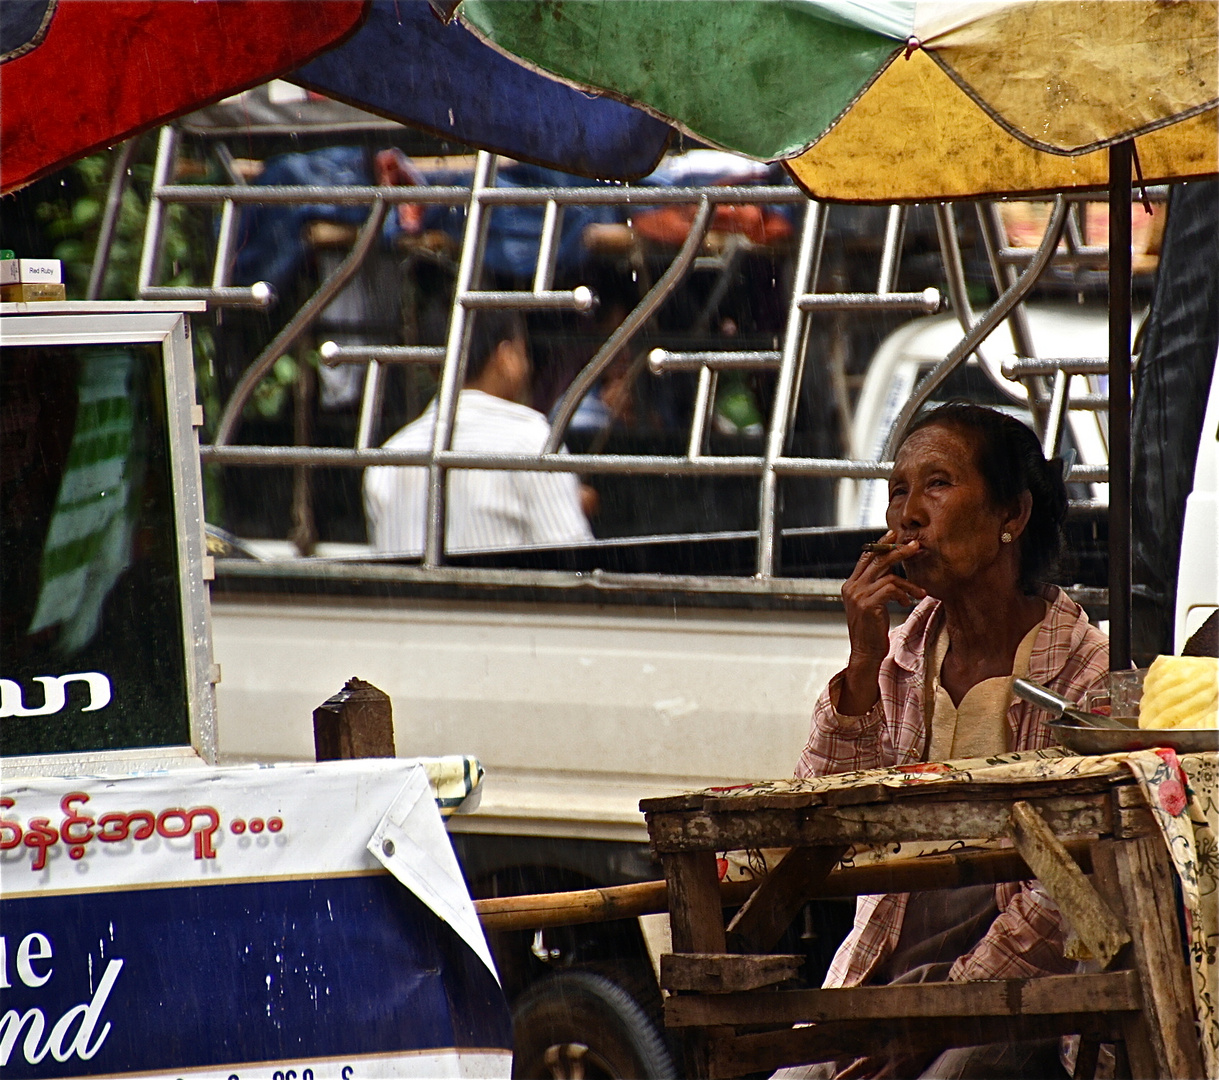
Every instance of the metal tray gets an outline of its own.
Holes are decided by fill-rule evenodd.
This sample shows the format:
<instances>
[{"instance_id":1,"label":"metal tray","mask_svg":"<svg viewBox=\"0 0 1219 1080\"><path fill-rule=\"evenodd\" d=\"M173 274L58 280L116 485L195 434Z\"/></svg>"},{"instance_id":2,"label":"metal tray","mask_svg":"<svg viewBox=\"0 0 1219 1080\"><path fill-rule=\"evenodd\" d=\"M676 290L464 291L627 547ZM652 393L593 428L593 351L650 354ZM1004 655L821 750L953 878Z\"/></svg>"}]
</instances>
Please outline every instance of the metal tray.
<instances>
[{"instance_id":1,"label":"metal tray","mask_svg":"<svg viewBox=\"0 0 1219 1080\"><path fill-rule=\"evenodd\" d=\"M1055 721L1046 723L1061 744L1082 754L1107 754L1158 748L1170 748L1180 753L1219 752L1219 729L1145 729L1131 728L1127 730L1088 727L1064 721Z\"/></svg>"}]
</instances>

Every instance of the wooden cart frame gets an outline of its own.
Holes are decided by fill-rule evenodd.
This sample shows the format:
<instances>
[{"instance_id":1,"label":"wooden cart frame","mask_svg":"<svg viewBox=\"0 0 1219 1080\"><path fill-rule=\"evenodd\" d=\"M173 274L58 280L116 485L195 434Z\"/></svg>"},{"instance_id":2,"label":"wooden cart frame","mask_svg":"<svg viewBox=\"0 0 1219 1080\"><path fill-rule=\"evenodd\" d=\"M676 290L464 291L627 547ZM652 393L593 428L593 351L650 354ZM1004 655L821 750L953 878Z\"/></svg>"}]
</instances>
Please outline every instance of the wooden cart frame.
<instances>
[{"instance_id":1,"label":"wooden cart frame","mask_svg":"<svg viewBox=\"0 0 1219 1080\"><path fill-rule=\"evenodd\" d=\"M1068 1034L1082 1036L1075 1076L1092 1076L1099 1042L1115 1043L1136 1077L1195 1077L1204 1075L1179 920L1172 908L1175 870L1140 789L1126 773L1002 784L961 782L894 787L877 784L832 791L749 794L709 792L643 801L652 844L665 865L674 952L662 959L666 1025L682 1032L687 1076L728 1078L806 1062L867 1055L893 1044L913 1052ZM814 990L783 989L800 958L771 955L779 938L803 903L815 896L848 845L1010 836L1021 859L986 851L971 858L978 868L974 881L1039 879L1093 957L1096 973L1031 979ZM716 863L717 851L791 847L726 927ZM951 879L907 869L896 873L886 890L959 884L971 857L957 855Z\"/></svg>"}]
</instances>

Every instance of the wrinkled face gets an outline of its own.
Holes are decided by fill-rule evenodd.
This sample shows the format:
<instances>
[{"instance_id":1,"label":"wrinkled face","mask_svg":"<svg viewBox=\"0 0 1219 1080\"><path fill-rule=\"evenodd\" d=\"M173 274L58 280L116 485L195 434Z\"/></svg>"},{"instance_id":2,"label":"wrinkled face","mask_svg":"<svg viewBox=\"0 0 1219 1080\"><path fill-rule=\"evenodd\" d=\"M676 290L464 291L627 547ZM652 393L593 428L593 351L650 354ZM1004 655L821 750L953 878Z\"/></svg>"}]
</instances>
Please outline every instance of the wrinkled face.
<instances>
[{"instance_id":1,"label":"wrinkled face","mask_svg":"<svg viewBox=\"0 0 1219 1080\"><path fill-rule=\"evenodd\" d=\"M959 590L993 568L1001 553L1000 537L1009 514L992 504L987 485L976 464L976 452L973 437L957 428L931 424L916 431L901 445L889 483L887 523L899 542L919 540L919 550L903 562L907 577L937 598Z\"/></svg>"}]
</instances>

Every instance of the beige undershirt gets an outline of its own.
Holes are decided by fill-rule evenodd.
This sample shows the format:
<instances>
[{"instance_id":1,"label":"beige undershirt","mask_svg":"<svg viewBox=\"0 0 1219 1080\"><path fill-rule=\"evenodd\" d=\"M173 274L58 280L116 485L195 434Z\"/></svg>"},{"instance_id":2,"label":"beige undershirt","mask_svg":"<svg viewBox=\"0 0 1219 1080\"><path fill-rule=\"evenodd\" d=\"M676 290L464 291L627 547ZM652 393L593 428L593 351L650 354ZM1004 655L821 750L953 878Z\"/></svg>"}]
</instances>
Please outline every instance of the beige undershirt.
<instances>
[{"instance_id":1,"label":"beige undershirt","mask_svg":"<svg viewBox=\"0 0 1219 1080\"><path fill-rule=\"evenodd\" d=\"M1045 617L1044 612L1042 618L1022 639L1015 654L1012 674L983 680L971 687L956 707L939 679L949 643L946 625L941 628L934 645L927 670L935 672L926 696L929 735L927 761L943 761L990 757L1010 750L1007 714L1012 698L1012 679L1027 677L1030 658L1034 643Z\"/></svg>"}]
</instances>

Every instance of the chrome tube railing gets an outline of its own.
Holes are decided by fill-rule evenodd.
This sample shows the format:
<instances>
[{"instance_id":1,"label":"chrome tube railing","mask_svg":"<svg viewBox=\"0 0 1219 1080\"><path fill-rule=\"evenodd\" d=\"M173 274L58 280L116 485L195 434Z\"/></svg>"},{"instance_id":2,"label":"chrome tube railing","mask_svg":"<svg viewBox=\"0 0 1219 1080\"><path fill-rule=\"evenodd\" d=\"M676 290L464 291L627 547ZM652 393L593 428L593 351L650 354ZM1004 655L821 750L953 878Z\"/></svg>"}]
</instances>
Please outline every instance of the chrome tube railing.
<instances>
[{"instance_id":1,"label":"chrome tube railing","mask_svg":"<svg viewBox=\"0 0 1219 1080\"><path fill-rule=\"evenodd\" d=\"M369 205L370 212L348 256L243 375L223 412L214 445L201 447L202 460L210 464L358 468L379 465L423 467L429 475L423 567L437 569L444 561L445 477L449 469L491 469L614 475L756 477L759 481L756 574L760 581L775 575L779 529L777 515L779 479L789 477L866 480L887 478L891 461L789 457L786 450L802 382L810 319L827 312L900 311L931 314L943 307L938 289L896 293L906 215L904 207L889 208L875 293L817 292L817 276L830 208L810 201L794 187L636 188L612 186L569 188L497 188L495 157L479 153L472 187L296 187L170 184L176 139L170 127L162 130L139 280L142 296L195 293L216 303L266 303L268 290L227 287L225 272L237 206L318 204ZM577 204L629 206L694 205L695 218L673 262L570 384L554 411L550 435L541 456L456 453L451 446L458 396L467 362L469 312L485 309L589 311L597 300L588 288L552 289L564 207ZM584 396L698 260L715 206L737 203L807 206L800 232L782 347L775 350L652 350L647 363L654 375L697 370L699 378L686 455L559 454L569 422ZM404 203L467 207L454 302L445 346L374 346L323 344L321 354L325 364L368 363L355 448L231 446L242 409L261 377L354 274L374 243L389 207ZM1016 277L1009 251L999 245L994 215L980 214L995 277L1009 282L1001 299L976 322L970 310L951 210L936 209L949 293L967 335L923 381L900 416L883 455L887 460L911 415L1004 318L1011 318L1020 353L1021 301L1054 254L1065 225L1065 201L1058 200L1045 238L1023 274ZM379 416L381 364L427 364L440 367L436 425L430 452L406 453L371 447ZM154 285L166 205L222 205L222 233L211 289L167 290ZM771 414L762 455L710 456L705 451L720 371L777 371ZM515 292L479 289L490 212L496 206L542 206L538 256L530 289ZM1026 378L1093 368L1085 361L1048 362L1022 358L1007 375ZM1105 466L1075 466L1070 480L1106 482ZM1094 402L1064 395L1054 415L1070 407L1094 407Z\"/></svg>"}]
</instances>

